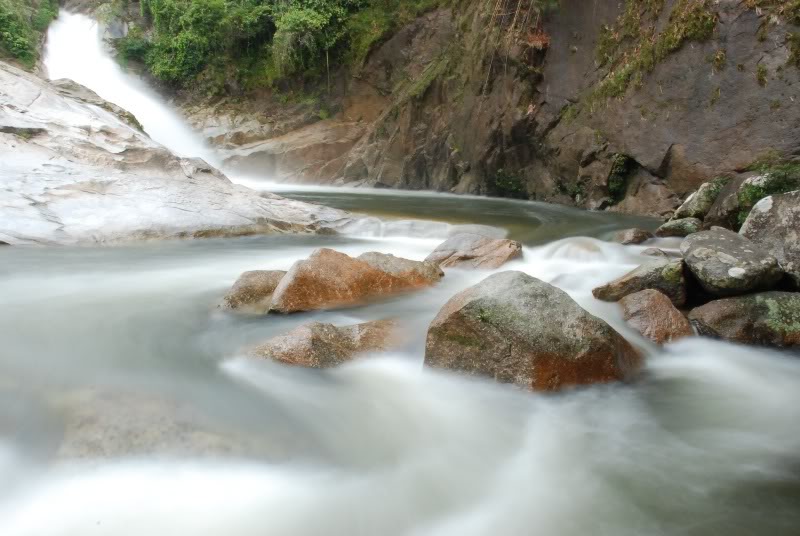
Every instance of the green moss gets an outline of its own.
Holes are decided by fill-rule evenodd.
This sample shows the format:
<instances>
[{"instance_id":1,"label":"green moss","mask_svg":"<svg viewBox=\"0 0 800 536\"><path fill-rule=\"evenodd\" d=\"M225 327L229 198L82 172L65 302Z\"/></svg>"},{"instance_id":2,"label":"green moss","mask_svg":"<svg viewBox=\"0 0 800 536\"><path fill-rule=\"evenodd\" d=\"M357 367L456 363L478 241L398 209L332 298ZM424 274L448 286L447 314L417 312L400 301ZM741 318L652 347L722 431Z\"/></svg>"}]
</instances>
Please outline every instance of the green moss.
<instances>
[{"instance_id":1,"label":"green moss","mask_svg":"<svg viewBox=\"0 0 800 536\"><path fill-rule=\"evenodd\" d=\"M454 342L462 346L475 347L481 347L481 341L477 339L472 338L457 334L448 333L443 336L448 340Z\"/></svg>"},{"instance_id":2,"label":"green moss","mask_svg":"<svg viewBox=\"0 0 800 536\"><path fill-rule=\"evenodd\" d=\"M766 66L762 64L758 64L756 72L756 79L759 85L763 87L767 86L767 76L768 72Z\"/></svg>"},{"instance_id":3,"label":"green moss","mask_svg":"<svg viewBox=\"0 0 800 536\"><path fill-rule=\"evenodd\" d=\"M800 300L795 300L787 299L779 301L771 297L765 296L756 296L757 303L766 307L766 323L769 328L777 332L786 334L793 333L800 333Z\"/></svg>"},{"instance_id":4,"label":"green moss","mask_svg":"<svg viewBox=\"0 0 800 536\"><path fill-rule=\"evenodd\" d=\"M788 62L796 67L800 68L800 33L795 32L788 34L787 38L787 42L790 52L790 54Z\"/></svg>"},{"instance_id":5,"label":"green moss","mask_svg":"<svg viewBox=\"0 0 800 536\"><path fill-rule=\"evenodd\" d=\"M663 280L671 285L680 285L683 280L683 265L679 262L671 262L662 269L661 274Z\"/></svg>"},{"instance_id":6,"label":"green moss","mask_svg":"<svg viewBox=\"0 0 800 536\"><path fill-rule=\"evenodd\" d=\"M516 174L507 171L503 169L498 169L494 175L489 180L489 185L494 195L517 198L523 197L525 192L524 183L521 177Z\"/></svg>"},{"instance_id":7,"label":"green moss","mask_svg":"<svg viewBox=\"0 0 800 536\"><path fill-rule=\"evenodd\" d=\"M721 96L721 88L717 87L712 93L711 99L710 100L709 105L713 107L719 100Z\"/></svg>"},{"instance_id":8,"label":"green moss","mask_svg":"<svg viewBox=\"0 0 800 536\"><path fill-rule=\"evenodd\" d=\"M627 182L629 177L635 166L635 161L626 155L622 154L614 154L612 158L612 165L608 180L608 189L609 195L614 203L618 203L624 198L627 187Z\"/></svg>"},{"instance_id":9,"label":"green moss","mask_svg":"<svg viewBox=\"0 0 800 536\"><path fill-rule=\"evenodd\" d=\"M789 192L800 188L800 163L784 163L775 165L764 165L756 170L763 175L758 181L743 184L739 191L738 196L740 211L738 217L738 224L743 224L755 204L765 197Z\"/></svg>"},{"instance_id":10,"label":"green moss","mask_svg":"<svg viewBox=\"0 0 800 536\"><path fill-rule=\"evenodd\" d=\"M716 199L719 195L724 187L730 184L731 178L727 176L720 176L715 178L710 181L711 186L708 193L709 198Z\"/></svg>"}]
</instances>

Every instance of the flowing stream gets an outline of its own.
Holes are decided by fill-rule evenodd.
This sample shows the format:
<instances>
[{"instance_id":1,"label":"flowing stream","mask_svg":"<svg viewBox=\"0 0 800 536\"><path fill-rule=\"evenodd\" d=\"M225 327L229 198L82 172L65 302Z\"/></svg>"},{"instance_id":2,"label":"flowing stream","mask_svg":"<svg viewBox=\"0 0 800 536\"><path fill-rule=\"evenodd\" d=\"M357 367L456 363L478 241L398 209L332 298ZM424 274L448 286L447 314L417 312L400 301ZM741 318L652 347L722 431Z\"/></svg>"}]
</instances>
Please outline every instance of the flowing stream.
<instances>
[{"instance_id":1,"label":"flowing stream","mask_svg":"<svg viewBox=\"0 0 800 536\"><path fill-rule=\"evenodd\" d=\"M616 305L593 300L590 289L640 264L642 247L623 247L600 239L613 230L649 221L525 202L419 193L305 189L287 194L371 214L371 223L342 236L268 236L218 240L172 241L114 247L0 248L0 535L101 535L458 536L796 535L800 526L800 360L780 354L702 339L685 340L657 352L626 329ZM246 319L222 313L215 305L240 273L252 269L285 269L320 246L354 254L374 250L422 260L456 224L484 224L503 229L526 244L524 259L506 265L557 285L647 351L646 373L637 384L600 386L546 396L422 368L425 329L440 307L455 293L488 275L449 269L439 286L360 309ZM49 32L46 64L51 77L71 77L134 113L152 136L182 154L208 156L207 149L160 98L110 60L90 20L62 13ZM312 319L342 324L395 316L410 336L407 347L391 355L371 356L329 371L296 369L242 356L242 349Z\"/></svg>"}]
</instances>

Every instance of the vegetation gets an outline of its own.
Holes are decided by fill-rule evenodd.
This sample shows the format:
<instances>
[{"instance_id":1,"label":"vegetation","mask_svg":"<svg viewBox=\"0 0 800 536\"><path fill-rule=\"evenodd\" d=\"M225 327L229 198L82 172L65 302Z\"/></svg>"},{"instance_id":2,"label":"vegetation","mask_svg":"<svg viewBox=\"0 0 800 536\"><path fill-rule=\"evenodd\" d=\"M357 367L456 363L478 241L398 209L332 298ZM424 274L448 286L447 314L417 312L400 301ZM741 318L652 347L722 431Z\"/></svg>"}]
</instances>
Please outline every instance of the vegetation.
<instances>
[{"instance_id":1,"label":"vegetation","mask_svg":"<svg viewBox=\"0 0 800 536\"><path fill-rule=\"evenodd\" d=\"M0 57L14 60L28 69L33 68L39 57L39 46L49 23L58 15L58 0L0 0Z\"/></svg>"},{"instance_id":2,"label":"vegetation","mask_svg":"<svg viewBox=\"0 0 800 536\"><path fill-rule=\"evenodd\" d=\"M608 189L609 195L614 203L618 203L624 198L627 186L627 181L631 172L633 171L636 165L636 161L624 154L615 154L612 158L612 167L608 179Z\"/></svg>"},{"instance_id":3,"label":"vegetation","mask_svg":"<svg viewBox=\"0 0 800 536\"><path fill-rule=\"evenodd\" d=\"M738 222L740 226L746 219L754 205L763 198L772 195L780 194L795 190L800 189L800 163L784 163L776 164L770 161L761 164L756 164L754 169L762 174L759 178L749 180L743 184L738 193L739 208Z\"/></svg>"},{"instance_id":4,"label":"vegetation","mask_svg":"<svg viewBox=\"0 0 800 536\"><path fill-rule=\"evenodd\" d=\"M512 197L516 198L524 196L525 190L522 179L516 174L508 172L503 169L498 169L493 177L490 178L490 185L493 194L504 197Z\"/></svg>"}]
</instances>

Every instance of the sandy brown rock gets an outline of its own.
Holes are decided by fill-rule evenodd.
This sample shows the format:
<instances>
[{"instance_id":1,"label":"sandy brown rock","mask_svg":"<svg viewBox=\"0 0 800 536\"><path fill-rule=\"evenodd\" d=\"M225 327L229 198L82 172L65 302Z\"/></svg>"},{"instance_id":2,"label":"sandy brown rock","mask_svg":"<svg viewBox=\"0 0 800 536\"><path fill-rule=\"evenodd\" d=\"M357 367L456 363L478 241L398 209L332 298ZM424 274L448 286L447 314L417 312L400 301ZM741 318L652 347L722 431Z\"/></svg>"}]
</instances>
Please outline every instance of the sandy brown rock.
<instances>
[{"instance_id":1,"label":"sandy brown rock","mask_svg":"<svg viewBox=\"0 0 800 536\"><path fill-rule=\"evenodd\" d=\"M425 286L433 284L437 282L443 277L444 273L435 263L424 261L416 261L394 256L394 255L375 252L367 252L356 258L362 261L377 269L395 276L402 279L410 282L414 285Z\"/></svg>"},{"instance_id":2,"label":"sandy brown rock","mask_svg":"<svg viewBox=\"0 0 800 536\"><path fill-rule=\"evenodd\" d=\"M626 296L643 290L650 289L658 290L665 294L676 305L683 305L686 301L686 282L684 274L684 264L682 259L657 258L643 264L630 272L602 286L595 288L592 292L595 298L605 301L618 301Z\"/></svg>"},{"instance_id":3,"label":"sandy brown rock","mask_svg":"<svg viewBox=\"0 0 800 536\"><path fill-rule=\"evenodd\" d=\"M425 279L421 273L412 269L404 274L396 275L375 267L364 260L356 259L330 249L324 248L316 250L308 259L296 262L283 278L273 293L271 311L285 313L336 308L359 305L370 301L429 286L434 282L429 279Z\"/></svg>"},{"instance_id":4,"label":"sandy brown rock","mask_svg":"<svg viewBox=\"0 0 800 536\"><path fill-rule=\"evenodd\" d=\"M642 335L659 345L677 340L694 334L690 323L682 313L676 309L669 298L657 290L647 289L624 297L619 303L623 310L623 316L630 326Z\"/></svg>"},{"instance_id":5,"label":"sandy brown rock","mask_svg":"<svg viewBox=\"0 0 800 536\"><path fill-rule=\"evenodd\" d=\"M338 327L331 324L315 322L302 325L285 334L273 338L252 350L250 356L268 358L290 365L318 368L326 368L339 365L365 353L382 352L397 348L402 341L397 324L391 320L378 320L354 325Z\"/></svg>"},{"instance_id":6,"label":"sandy brown rock","mask_svg":"<svg viewBox=\"0 0 800 536\"><path fill-rule=\"evenodd\" d=\"M689 317L699 334L745 344L800 349L800 293L772 291L712 301L691 311Z\"/></svg>"},{"instance_id":7,"label":"sandy brown rock","mask_svg":"<svg viewBox=\"0 0 800 536\"><path fill-rule=\"evenodd\" d=\"M258 270L243 273L224 297L219 307L223 309L246 313L263 314L269 311L273 292L286 272L274 270Z\"/></svg>"},{"instance_id":8,"label":"sandy brown rock","mask_svg":"<svg viewBox=\"0 0 800 536\"><path fill-rule=\"evenodd\" d=\"M442 267L474 269L496 269L511 260L522 257L522 245L517 241L505 239L494 239L475 234L461 233L451 237L437 247L426 259Z\"/></svg>"},{"instance_id":9,"label":"sandy brown rock","mask_svg":"<svg viewBox=\"0 0 800 536\"><path fill-rule=\"evenodd\" d=\"M614 236L614 241L624 245L631 245L640 244L654 237L653 233L642 229L634 228L618 231Z\"/></svg>"},{"instance_id":10,"label":"sandy brown rock","mask_svg":"<svg viewBox=\"0 0 800 536\"><path fill-rule=\"evenodd\" d=\"M472 375L487 376L503 383L511 383L527 389L549 391L575 385L622 380L631 376L639 367L640 357L625 339L604 322L585 311L564 292L555 287L521 272L509 271L490 276L478 284L461 292L448 301L430 325L426 342L425 364L431 367L453 370Z\"/></svg>"}]
</instances>

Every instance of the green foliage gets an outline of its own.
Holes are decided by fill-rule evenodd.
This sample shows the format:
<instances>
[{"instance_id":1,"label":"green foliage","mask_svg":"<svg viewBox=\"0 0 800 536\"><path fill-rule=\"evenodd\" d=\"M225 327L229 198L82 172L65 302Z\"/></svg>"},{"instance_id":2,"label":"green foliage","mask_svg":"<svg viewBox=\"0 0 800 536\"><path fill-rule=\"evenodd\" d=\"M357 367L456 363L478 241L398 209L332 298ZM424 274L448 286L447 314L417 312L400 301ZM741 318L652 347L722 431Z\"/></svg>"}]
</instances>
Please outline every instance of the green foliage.
<instances>
[{"instance_id":1,"label":"green foliage","mask_svg":"<svg viewBox=\"0 0 800 536\"><path fill-rule=\"evenodd\" d=\"M503 169L498 169L493 177L490 177L490 186L494 194L498 196L519 198L524 196L524 185L522 180L518 175L508 172Z\"/></svg>"},{"instance_id":2,"label":"green foliage","mask_svg":"<svg viewBox=\"0 0 800 536\"><path fill-rule=\"evenodd\" d=\"M612 158L612 167L609 174L608 181L608 189L609 195L614 203L617 203L624 198L627 186L628 179L635 166L635 160L624 154L615 154Z\"/></svg>"},{"instance_id":3,"label":"green foliage","mask_svg":"<svg viewBox=\"0 0 800 536\"><path fill-rule=\"evenodd\" d=\"M145 37L142 30L137 26L132 26L125 37L115 40L114 45L118 52L120 59L124 62L131 61L145 62L150 48L150 43Z\"/></svg>"},{"instance_id":4,"label":"green foliage","mask_svg":"<svg viewBox=\"0 0 800 536\"><path fill-rule=\"evenodd\" d=\"M16 0L0 0L0 56L13 59L27 68L33 68L39 56L38 47L49 24L58 14L58 0L36 0L32 1Z\"/></svg>"},{"instance_id":5,"label":"green foliage","mask_svg":"<svg viewBox=\"0 0 800 536\"><path fill-rule=\"evenodd\" d=\"M764 164L757 166L756 170L763 175L757 180L743 184L738 193L738 198L740 210L738 217L739 224L744 223L752 208L758 201L770 195L780 194L795 190L800 189L800 163L783 163L781 164Z\"/></svg>"}]
</instances>

